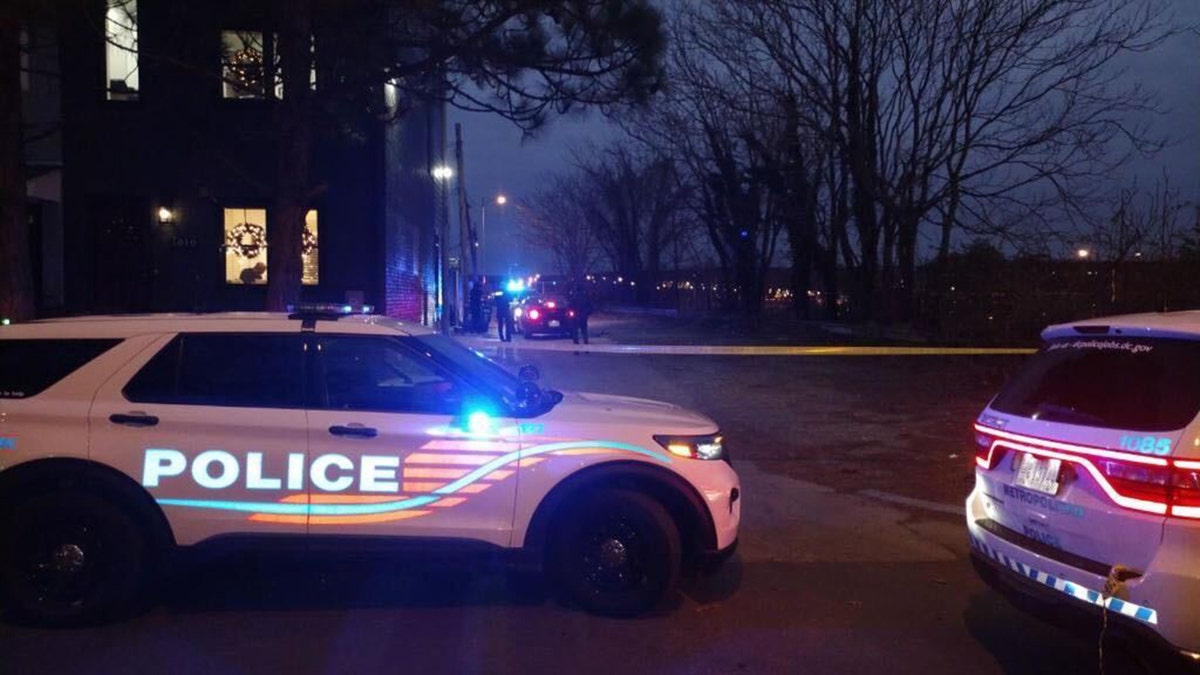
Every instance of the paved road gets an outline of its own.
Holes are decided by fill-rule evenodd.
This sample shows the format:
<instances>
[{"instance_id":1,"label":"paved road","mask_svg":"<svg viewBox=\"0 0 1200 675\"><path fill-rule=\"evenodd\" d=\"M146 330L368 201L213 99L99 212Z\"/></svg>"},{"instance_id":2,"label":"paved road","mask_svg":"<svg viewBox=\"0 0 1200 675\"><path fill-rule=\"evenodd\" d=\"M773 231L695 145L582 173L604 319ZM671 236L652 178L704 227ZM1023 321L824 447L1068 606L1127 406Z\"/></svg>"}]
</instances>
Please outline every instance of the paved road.
<instances>
[{"instance_id":1,"label":"paved road","mask_svg":"<svg viewBox=\"0 0 1200 675\"><path fill-rule=\"evenodd\" d=\"M538 364L548 386L653 397L699 408L723 423L746 494L740 554L714 579L692 583L675 605L657 616L621 621L585 616L537 596L512 591L497 573L476 573L466 583L452 583L445 574L405 571L402 561L383 559L314 559L280 565L269 557L236 559L208 566L169 593L164 602L140 618L119 625L67 632L36 631L0 625L0 673L58 672L515 673L1097 673L1096 644L1018 612L976 580L966 560L965 532L959 517L941 511L957 508L970 486L969 422L1017 360L1006 356L825 358L589 354L523 349L521 341L495 352L503 362Z\"/></svg>"}]
</instances>

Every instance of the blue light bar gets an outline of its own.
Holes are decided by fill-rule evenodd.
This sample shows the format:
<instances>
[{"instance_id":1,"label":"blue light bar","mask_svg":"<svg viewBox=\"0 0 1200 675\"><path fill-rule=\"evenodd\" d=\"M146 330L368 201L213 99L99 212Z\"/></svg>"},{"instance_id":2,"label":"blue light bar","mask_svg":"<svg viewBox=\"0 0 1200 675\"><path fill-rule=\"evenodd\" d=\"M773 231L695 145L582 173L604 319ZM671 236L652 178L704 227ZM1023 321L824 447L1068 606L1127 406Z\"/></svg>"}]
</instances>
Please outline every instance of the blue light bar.
<instances>
[{"instance_id":1,"label":"blue light bar","mask_svg":"<svg viewBox=\"0 0 1200 675\"><path fill-rule=\"evenodd\" d=\"M287 313L295 315L327 315L348 316L356 314L371 314L375 309L370 305L363 305L356 311L353 305L340 303L299 303L294 305L287 305Z\"/></svg>"}]
</instances>

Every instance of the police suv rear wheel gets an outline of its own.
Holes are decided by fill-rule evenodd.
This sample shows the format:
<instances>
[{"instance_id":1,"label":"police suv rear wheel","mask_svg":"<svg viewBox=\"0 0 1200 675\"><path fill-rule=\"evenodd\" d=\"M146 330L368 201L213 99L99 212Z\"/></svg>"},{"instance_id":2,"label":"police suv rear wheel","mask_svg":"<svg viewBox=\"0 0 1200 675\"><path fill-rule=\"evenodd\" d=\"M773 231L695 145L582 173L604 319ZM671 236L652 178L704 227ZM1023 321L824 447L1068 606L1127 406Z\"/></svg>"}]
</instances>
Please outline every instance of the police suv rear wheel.
<instances>
[{"instance_id":1,"label":"police suv rear wheel","mask_svg":"<svg viewBox=\"0 0 1200 675\"><path fill-rule=\"evenodd\" d=\"M681 557L680 535L669 513L655 500L633 491L613 489L592 492L566 514L556 529L551 545L549 561L553 578L560 593L567 600L593 613L612 616L633 616L655 607L676 588L680 575Z\"/></svg>"},{"instance_id":2,"label":"police suv rear wheel","mask_svg":"<svg viewBox=\"0 0 1200 675\"><path fill-rule=\"evenodd\" d=\"M142 589L147 575L150 547L137 522L107 498L87 492L61 489L44 494L20 499L6 508L0 528L0 593L12 618L24 623L47 626L74 626L95 623L115 616L130 608Z\"/></svg>"}]
</instances>

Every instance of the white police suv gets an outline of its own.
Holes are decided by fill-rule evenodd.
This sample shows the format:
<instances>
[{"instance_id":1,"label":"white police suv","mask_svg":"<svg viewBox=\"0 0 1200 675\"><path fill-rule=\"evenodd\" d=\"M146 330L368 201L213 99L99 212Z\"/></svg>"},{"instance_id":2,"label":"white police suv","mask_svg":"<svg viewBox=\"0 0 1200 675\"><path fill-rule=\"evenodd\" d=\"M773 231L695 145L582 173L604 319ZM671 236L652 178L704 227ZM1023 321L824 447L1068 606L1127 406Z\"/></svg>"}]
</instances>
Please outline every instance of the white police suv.
<instances>
[{"instance_id":1,"label":"white police suv","mask_svg":"<svg viewBox=\"0 0 1200 675\"><path fill-rule=\"evenodd\" d=\"M976 484L965 506L975 565L986 579L1001 587L1107 615L1108 624L1145 634L1193 661L1200 650L1200 418L1200 311L1105 318L1049 327L1043 332L1044 346L1005 386L976 420Z\"/></svg>"},{"instance_id":2,"label":"white police suv","mask_svg":"<svg viewBox=\"0 0 1200 675\"><path fill-rule=\"evenodd\" d=\"M74 318L0 327L0 600L18 620L66 626L111 618L136 600L177 549L229 538L372 538L421 547L461 543L501 550L545 569L565 596L591 612L626 616L651 608L673 590L683 568L710 566L733 553L740 515L739 484L714 421L676 406L644 399L542 390L528 366L519 377L445 336L378 316L347 315L349 308L305 307L292 314L233 314Z\"/></svg>"}]
</instances>

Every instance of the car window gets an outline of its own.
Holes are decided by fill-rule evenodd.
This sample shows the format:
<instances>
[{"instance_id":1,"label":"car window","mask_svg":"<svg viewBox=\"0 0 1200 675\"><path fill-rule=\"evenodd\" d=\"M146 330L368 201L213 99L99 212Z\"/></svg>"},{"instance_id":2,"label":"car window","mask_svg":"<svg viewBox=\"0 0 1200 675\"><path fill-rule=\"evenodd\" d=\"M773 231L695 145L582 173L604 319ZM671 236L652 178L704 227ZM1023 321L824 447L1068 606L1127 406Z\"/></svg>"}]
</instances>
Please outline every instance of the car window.
<instances>
[{"instance_id":1,"label":"car window","mask_svg":"<svg viewBox=\"0 0 1200 675\"><path fill-rule=\"evenodd\" d=\"M329 409L442 414L457 414L463 394L462 387L425 355L408 349L393 338L365 336L332 336L322 339L319 351L326 405Z\"/></svg>"},{"instance_id":2,"label":"car window","mask_svg":"<svg viewBox=\"0 0 1200 675\"><path fill-rule=\"evenodd\" d=\"M25 398L38 394L122 341L115 339L56 339L18 340L0 340L0 398Z\"/></svg>"},{"instance_id":3,"label":"car window","mask_svg":"<svg viewBox=\"0 0 1200 675\"><path fill-rule=\"evenodd\" d=\"M1005 385L991 405L995 410L1041 420L1132 431L1167 431L1180 429L1190 423L1200 409L1200 341L1114 337L1082 337L1050 341Z\"/></svg>"},{"instance_id":4,"label":"car window","mask_svg":"<svg viewBox=\"0 0 1200 675\"><path fill-rule=\"evenodd\" d=\"M304 406L304 364L303 337L298 334L241 334L198 333L178 335L148 362L129 382L122 393L132 402L245 407L298 408Z\"/></svg>"},{"instance_id":5,"label":"car window","mask_svg":"<svg viewBox=\"0 0 1200 675\"><path fill-rule=\"evenodd\" d=\"M477 351L468 348L449 336L437 334L413 336L408 340L414 347L449 367L455 372L464 373L471 382L499 397L508 405L513 405L518 398L517 393L519 382L518 378L496 363Z\"/></svg>"}]
</instances>

